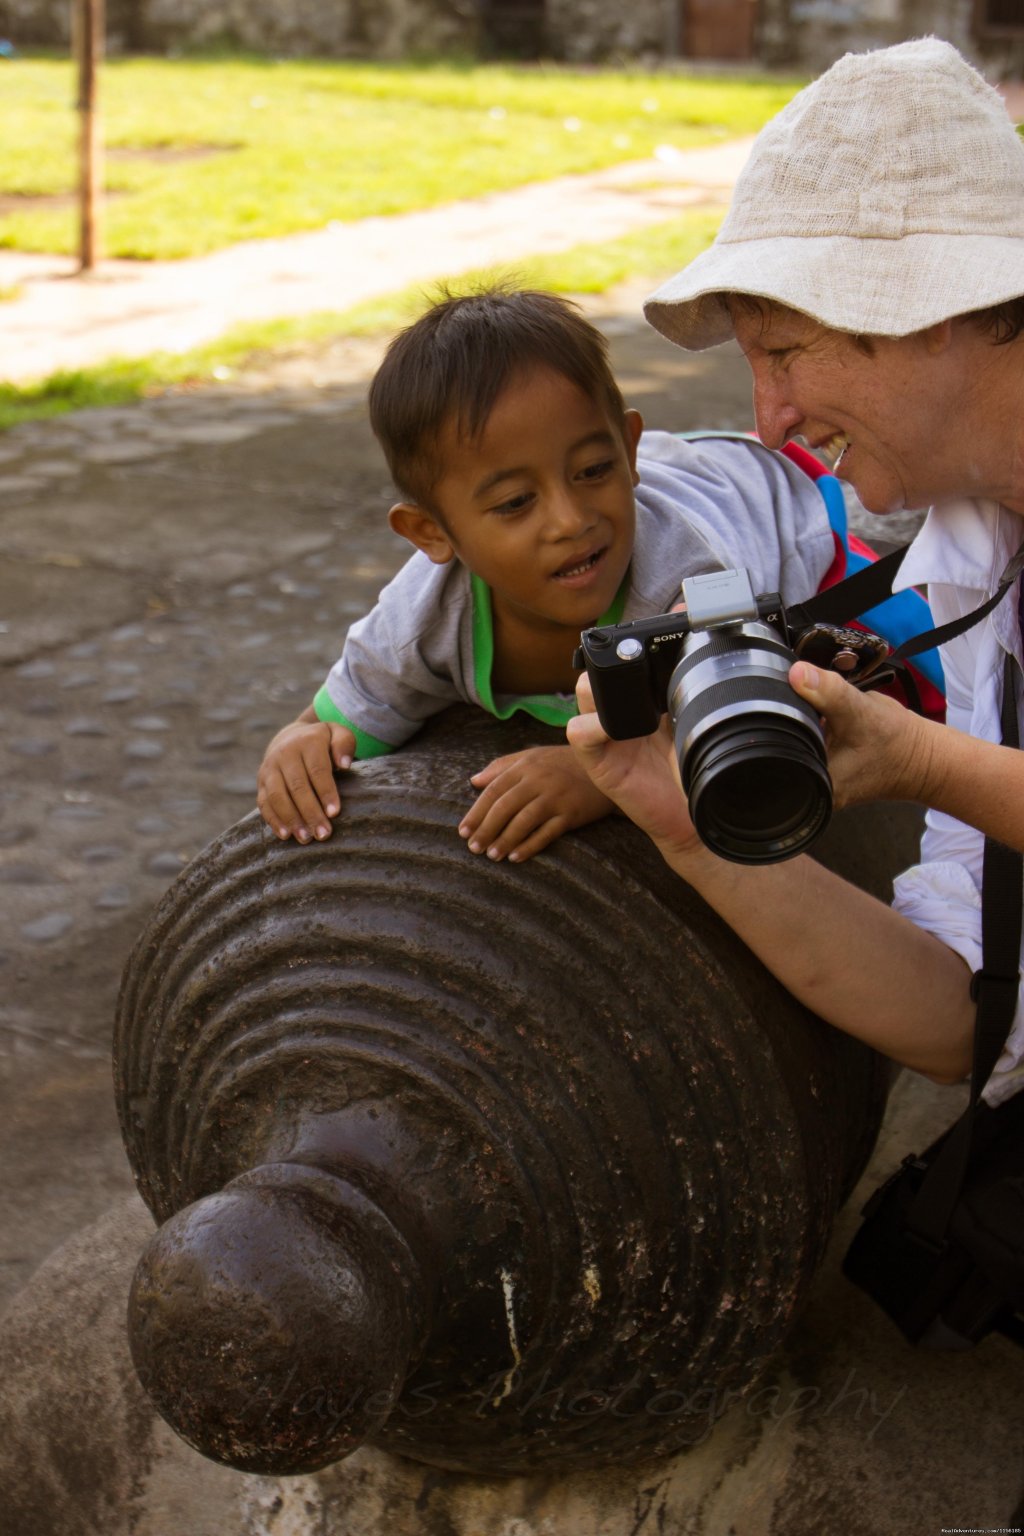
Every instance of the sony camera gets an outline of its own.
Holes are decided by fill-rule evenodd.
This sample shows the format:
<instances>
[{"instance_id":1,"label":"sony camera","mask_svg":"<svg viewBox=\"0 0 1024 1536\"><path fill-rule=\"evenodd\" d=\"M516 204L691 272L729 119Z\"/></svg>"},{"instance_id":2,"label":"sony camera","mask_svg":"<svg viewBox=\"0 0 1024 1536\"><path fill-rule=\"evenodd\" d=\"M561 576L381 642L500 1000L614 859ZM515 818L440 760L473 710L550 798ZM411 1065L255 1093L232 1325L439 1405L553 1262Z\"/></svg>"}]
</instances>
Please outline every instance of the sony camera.
<instances>
[{"instance_id":1,"label":"sony camera","mask_svg":"<svg viewBox=\"0 0 1024 1536\"><path fill-rule=\"evenodd\" d=\"M887 654L887 645L872 634L819 624L802 631L794 650L780 594L754 594L747 570L724 570L683 580L681 592L687 611L583 631L576 664L587 668L601 725L612 739L626 739L652 733L666 709L670 713L683 786L697 833L714 852L736 862L754 864L781 861L807 848L828 824L832 808L832 791L822 730L816 712L788 683L788 670L798 654L817 664L835 667L856 682Z\"/></svg>"}]
</instances>

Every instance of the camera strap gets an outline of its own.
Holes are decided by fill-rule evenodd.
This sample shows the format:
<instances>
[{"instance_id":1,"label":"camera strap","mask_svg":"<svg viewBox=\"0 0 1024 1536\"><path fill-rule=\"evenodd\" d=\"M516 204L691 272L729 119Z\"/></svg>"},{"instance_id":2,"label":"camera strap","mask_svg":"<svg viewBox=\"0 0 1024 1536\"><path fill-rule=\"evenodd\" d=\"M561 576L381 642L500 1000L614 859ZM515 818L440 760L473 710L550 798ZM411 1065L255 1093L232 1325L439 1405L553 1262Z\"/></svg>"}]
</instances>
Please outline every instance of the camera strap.
<instances>
[{"instance_id":1,"label":"camera strap","mask_svg":"<svg viewBox=\"0 0 1024 1536\"><path fill-rule=\"evenodd\" d=\"M984 1106L981 1095L1004 1046L1015 1016L1020 980L1020 949L1024 903L1024 856L993 839L985 837L982 888L982 968L972 977L971 992L977 1007L969 1104L963 1115L954 1123L930 1165L907 1214L908 1228L929 1246L941 1248L978 1139L979 1116ZM1015 692L1013 659L1007 653L1004 662L1001 719L1003 745L1020 748Z\"/></svg>"},{"instance_id":2,"label":"camera strap","mask_svg":"<svg viewBox=\"0 0 1024 1536\"><path fill-rule=\"evenodd\" d=\"M818 593L803 603L789 606L786 611L789 623L794 628L816 623L845 624L892 595L892 585L911 544L907 544L884 556L842 581ZM943 644L970 629L995 608L1024 569L1024 542L1003 570L995 592L980 606L950 623L930 629L902 643L891 654L886 664L899 663L921 652Z\"/></svg>"}]
</instances>

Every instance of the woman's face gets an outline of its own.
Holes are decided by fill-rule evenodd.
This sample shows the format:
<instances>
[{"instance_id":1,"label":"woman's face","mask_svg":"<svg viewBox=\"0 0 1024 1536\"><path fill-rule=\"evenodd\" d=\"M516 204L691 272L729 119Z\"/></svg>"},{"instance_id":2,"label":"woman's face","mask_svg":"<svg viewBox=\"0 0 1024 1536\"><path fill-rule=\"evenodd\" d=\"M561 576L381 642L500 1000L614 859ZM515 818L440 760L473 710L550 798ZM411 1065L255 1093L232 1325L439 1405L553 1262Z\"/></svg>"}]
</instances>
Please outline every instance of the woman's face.
<instances>
[{"instance_id":1,"label":"woman's face","mask_svg":"<svg viewBox=\"0 0 1024 1536\"><path fill-rule=\"evenodd\" d=\"M737 338L754 376L754 411L758 434L767 445L778 449L789 439L802 436L810 446L836 456L834 472L852 485L865 508L879 514L920 509L961 489L942 482L940 433L948 428L952 380L948 351L930 331L903 338L872 338L867 350L853 336L827 328L806 315L775 304L753 304L733 296L728 300Z\"/></svg>"}]
</instances>

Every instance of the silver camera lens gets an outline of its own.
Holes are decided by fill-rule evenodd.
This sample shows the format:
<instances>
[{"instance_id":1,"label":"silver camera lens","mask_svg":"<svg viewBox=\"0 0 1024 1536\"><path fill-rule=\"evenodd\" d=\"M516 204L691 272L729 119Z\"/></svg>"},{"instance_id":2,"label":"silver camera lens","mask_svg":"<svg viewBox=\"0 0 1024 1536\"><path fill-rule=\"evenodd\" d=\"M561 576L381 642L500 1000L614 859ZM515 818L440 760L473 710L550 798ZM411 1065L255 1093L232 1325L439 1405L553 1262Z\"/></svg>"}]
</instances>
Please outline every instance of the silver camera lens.
<instances>
[{"instance_id":1,"label":"silver camera lens","mask_svg":"<svg viewBox=\"0 0 1024 1536\"><path fill-rule=\"evenodd\" d=\"M832 813L832 794L823 736L815 711L790 686L787 673L795 657L773 628L756 620L714 629L694 631L685 640L681 657L669 681L668 698L682 780L694 825L705 844L722 857L746 864L777 862L803 851L824 830Z\"/></svg>"}]
</instances>

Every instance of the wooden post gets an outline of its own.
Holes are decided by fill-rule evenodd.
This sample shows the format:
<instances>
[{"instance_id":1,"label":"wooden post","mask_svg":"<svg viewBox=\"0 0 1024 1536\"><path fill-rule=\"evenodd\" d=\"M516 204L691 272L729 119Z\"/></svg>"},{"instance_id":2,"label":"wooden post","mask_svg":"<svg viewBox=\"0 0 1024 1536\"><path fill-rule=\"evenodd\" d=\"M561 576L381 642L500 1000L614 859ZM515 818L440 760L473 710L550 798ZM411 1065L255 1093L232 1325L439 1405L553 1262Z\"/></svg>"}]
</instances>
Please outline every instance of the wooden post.
<instances>
[{"instance_id":1,"label":"wooden post","mask_svg":"<svg viewBox=\"0 0 1024 1536\"><path fill-rule=\"evenodd\" d=\"M80 234L79 251L80 271L92 271L102 256L102 212L101 207L103 176L101 119L98 98L98 67L103 55L104 29L104 0L73 0L73 37L78 76L79 148L79 212Z\"/></svg>"}]
</instances>

